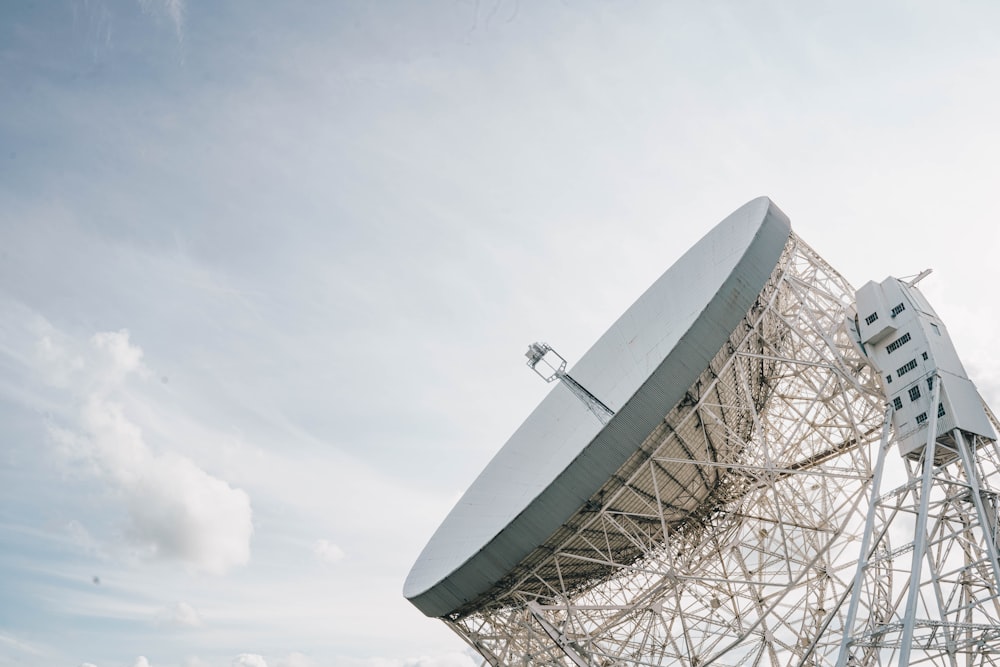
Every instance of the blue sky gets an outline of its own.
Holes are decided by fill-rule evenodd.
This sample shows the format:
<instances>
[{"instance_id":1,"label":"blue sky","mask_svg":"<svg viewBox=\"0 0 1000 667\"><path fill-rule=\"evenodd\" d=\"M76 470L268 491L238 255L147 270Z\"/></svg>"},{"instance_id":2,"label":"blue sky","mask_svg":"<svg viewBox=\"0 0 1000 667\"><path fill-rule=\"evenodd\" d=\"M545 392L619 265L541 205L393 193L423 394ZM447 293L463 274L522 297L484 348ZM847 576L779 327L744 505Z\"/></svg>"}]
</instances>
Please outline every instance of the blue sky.
<instances>
[{"instance_id":1,"label":"blue sky","mask_svg":"<svg viewBox=\"0 0 1000 667\"><path fill-rule=\"evenodd\" d=\"M527 343L545 339L572 361L678 256L730 211L766 193L791 217L794 229L855 284L935 268L923 284L987 400L1000 405L1000 363L995 354L1000 134L1000 49L995 38L1000 10L994 3L870 3L514 1L287 3L81 0L62 3L6 3L0 11L0 586L0 665L470 667L474 660L441 623L424 618L400 596L407 569L455 500L548 388L521 363Z\"/></svg>"}]
</instances>

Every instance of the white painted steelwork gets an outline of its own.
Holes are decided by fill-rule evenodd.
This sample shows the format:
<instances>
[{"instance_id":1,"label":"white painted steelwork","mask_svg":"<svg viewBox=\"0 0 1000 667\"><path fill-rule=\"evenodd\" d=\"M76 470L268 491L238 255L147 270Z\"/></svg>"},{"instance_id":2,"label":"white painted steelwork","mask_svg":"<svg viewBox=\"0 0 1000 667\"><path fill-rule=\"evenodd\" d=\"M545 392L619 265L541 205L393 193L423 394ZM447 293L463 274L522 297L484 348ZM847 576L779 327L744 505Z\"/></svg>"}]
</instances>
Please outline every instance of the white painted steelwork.
<instances>
[{"instance_id":1,"label":"white painted steelwork","mask_svg":"<svg viewBox=\"0 0 1000 667\"><path fill-rule=\"evenodd\" d=\"M906 481L885 495L879 492L886 469L883 463L891 440L883 436L864 536L895 534L892 550L872 551L863 541L837 665L867 664L908 666L922 664L947 666L993 664L1000 658L1000 566L997 547L997 495L995 491L1000 464L993 419L963 367L943 323L914 284L889 277L880 283L869 282L857 291L857 316L851 324L859 344L883 379L895 441L906 468ZM858 603L869 595L864 582L871 581L872 569L900 574L887 616L875 620L857 615Z\"/></svg>"},{"instance_id":2,"label":"white painted steelwork","mask_svg":"<svg viewBox=\"0 0 1000 667\"><path fill-rule=\"evenodd\" d=\"M687 398L689 389L733 333L770 278L790 235L789 220L768 198L756 198L725 219L675 263L622 315L569 372L614 414L607 426L562 383L556 386L502 448L453 509L418 558L405 583L403 594L429 617L461 613L503 593L513 570L528 559L536 559L539 546L571 529L577 515L600 501L607 481L619 474L649 437L662 431L664 414ZM670 464L671 477L661 490L671 508L670 524L704 508L704 503L724 480L719 468L690 463L723 455L732 442L728 431L721 430L711 438L679 443L673 455L682 461ZM579 586L605 575L605 566L578 564L568 576ZM746 432L752 425L747 422L729 427Z\"/></svg>"},{"instance_id":3,"label":"white painted steelwork","mask_svg":"<svg viewBox=\"0 0 1000 667\"><path fill-rule=\"evenodd\" d=\"M967 433L995 440L996 436L987 418L982 399L964 369L946 327L918 288L891 276L880 283L868 282L859 289L856 296L857 314L854 321L860 343L871 363L881 371L888 399L894 406L892 416L895 438L903 456L919 458L925 445L932 416L936 418L937 431L934 435L942 447L939 457L948 452L955 456L955 443L950 434L956 427ZM935 376L940 377L940 402L931 404L932 381Z\"/></svg>"},{"instance_id":4,"label":"white painted steelwork","mask_svg":"<svg viewBox=\"0 0 1000 667\"><path fill-rule=\"evenodd\" d=\"M1000 662L1000 570L996 550L1000 453L993 439L958 427L940 436L953 452L946 460L934 455L938 438L930 437L923 448L903 447L904 458L885 455L907 435L895 428L882 374L866 354L875 344L890 345L901 333L863 328L855 317L855 289L789 229L764 278L732 283L744 260L730 259L729 278L713 277L724 286L706 299L716 324L728 308L731 323L721 340L698 338L716 350L702 358L698 347L673 356L686 337L670 329L662 363L645 366L652 378L673 359L673 379L688 382L678 397L646 390L646 382L626 401L613 388L624 372L612 366L593 365L584 383L616 413L603 431L596 415L566 388L552 392L581 435L565 438L566 430L534 428L511 439L434 537L407 581L407 595L425 613L439 616L495 667L521 665L592 667L747 665L991 665ZM477 515L473 499L488 505L491 498L475 494L500 483L488 471L518 453L535 466L528 444L540 444L548 457L552 434L574 454L528 479L526 499L515 502L505 495L468 542L454 539ZM667 314L645 302L633 330L648 351L660 334L644 327L671 326L670 309L682 302L655 287L646 293L666 302ZM602 441L637 397L656 421L639 435ZM562 477L586 493L565 519L543 500ZM749 203L754 221L735 247L750 255L758 234L774 206L765 199ZM614 450L623 460L601 479L569 463ZM524 551L532 534L516 521L528 514L543 535L514 562L498 561ZM454 576L468 566L487 568L480 581ZM443 558L424 559L457 544L462 549ZM936 410L924 434L938 434ZM682 278L668 279L669 289L686 289ZM704 316L695 314L682 328L691 331ZM632 340L617 333L610 349ZM931 383L933 405L943 386ZM513 476L511 494L526 488ZM985 410L991 434L997 421ZM705 238L720 239L718 227Z\"/></svg>"},{"instance_id":5,"label":"white painted steelwork","mask_svg":"<svg viewBox=\"0 0 1000 667\"><path fill-rule=\"evenodd\" d=\"M620 471L606 482L600 502L580 514L512 571L503 593L472 611L445 620L493 665L638 665L833 664L839 652L848 598L855 579L855 558L865 528L872 452L884 425L884 398L876 375L852 339L846 324L855 290L793 233L764 287L681 402L665 413L660 426ZM718 476L718 483L697 511L679 516L662 495L674 483L672 466L696 462L695 469ZM890 585L882 570L866 570L866 589L884 584L885 594L859 598L860 617L878 619L888 614ZM581 582L573 576L581 565L599 576ZM725 441L724 449L703 445Z\"/></svg>"}]
</instances>

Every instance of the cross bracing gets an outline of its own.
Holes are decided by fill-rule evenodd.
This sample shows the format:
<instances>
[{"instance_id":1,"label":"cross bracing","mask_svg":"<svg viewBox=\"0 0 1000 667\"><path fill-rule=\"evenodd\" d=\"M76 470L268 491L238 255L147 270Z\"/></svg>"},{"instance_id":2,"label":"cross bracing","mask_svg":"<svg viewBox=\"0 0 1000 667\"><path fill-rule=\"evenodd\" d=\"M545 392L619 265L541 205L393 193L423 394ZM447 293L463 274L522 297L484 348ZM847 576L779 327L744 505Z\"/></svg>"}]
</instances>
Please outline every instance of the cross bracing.
<instances>
[{"instance_id":1,"label":"cross bracing","mask_svg":"<svg viewBox=\"0 0 1000 667\"><path fill-rule=\"evenodd\" d=\"M919 461L890 460L900 487L871 498L878 456L891 446L883 386L850 336L845 323L853 314L854 288L793 233L766 287L715 358L637 451L579 511L488 592L445 620L492 665L652 666L898 664L909 599L913 520L922 487ZM1000 617L994 568L982 537L984 524L996 539L998 453L994 441L971 442L981 512L971 512L969 475L960 465L938 465L927 521L925 576L917 579L919 619L910 622L911 664L988 665L1000 655Z\"/></svg>"}]
</instances>

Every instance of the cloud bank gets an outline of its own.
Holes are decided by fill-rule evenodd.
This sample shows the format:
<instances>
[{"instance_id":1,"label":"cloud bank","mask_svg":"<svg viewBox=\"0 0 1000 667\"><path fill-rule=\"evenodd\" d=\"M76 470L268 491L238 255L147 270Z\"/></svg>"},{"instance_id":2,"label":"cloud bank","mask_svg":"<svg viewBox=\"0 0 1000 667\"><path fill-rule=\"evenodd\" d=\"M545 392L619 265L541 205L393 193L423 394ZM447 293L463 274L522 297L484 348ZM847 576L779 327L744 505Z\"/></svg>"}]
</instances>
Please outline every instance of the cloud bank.
<instances>
[{"instance_id":1,"label":"cloud bank","mask_svg":"<svg viewBox=\"0 0 1000 667\"><path fill-rule=\"evenodd\" d=\"M142 362L143 350L130 342L128 330L97 333L85 345L73 350L73 342L46 335L37 344L39 366L50 385L65 388L73 393L77 406L72 427L53 427L49 430L63 457L106 484L128 513L125 537L146 556L181 560L200 570L218 574L248 562L253 531L251 503L247 493L204 471L189 459L173 453L154 451L144 440L141 428L129 419L122 404L115 398L125 393L127 380L133 375L149 375Z\"/></svg>"}]
</instances>

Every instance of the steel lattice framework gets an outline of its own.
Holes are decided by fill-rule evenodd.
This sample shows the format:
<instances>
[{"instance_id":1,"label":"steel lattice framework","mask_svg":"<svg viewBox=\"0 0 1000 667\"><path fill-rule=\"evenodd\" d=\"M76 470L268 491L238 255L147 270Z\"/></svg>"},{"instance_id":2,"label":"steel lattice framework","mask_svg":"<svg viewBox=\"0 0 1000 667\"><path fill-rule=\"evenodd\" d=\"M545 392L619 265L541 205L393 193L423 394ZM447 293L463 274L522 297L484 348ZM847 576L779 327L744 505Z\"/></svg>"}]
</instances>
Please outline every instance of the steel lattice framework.
<instances>
[{"instance_id":1,"label":"steel lattice framework","mask_svg":"<svg viewBox=\"0 0 1000 667\"><path fill-rule=\"evenodd\" d=\"M844 635L838 665L882 664L950 666L1000 664L1000 565L996 554L998 497L995 491L1000 463L1000 452L995 441L953 430L945 447L930 438L924 458L905 461L906 480L888 492L879 492L892 440L884 439L876 465L866 536L892 536L893 548L885 538L874 550L864 543L857 568L856 600L872 595L872 570L888 571L893 580L904 583L895 590L888 618L873 620L848 610L850 632ZM1000 430L994 415L986 410L994 428Z\"/></svg>"},{"instance_id":2,"label":"steel lattice framework","mask_svg":"<svg viewBox=\"0 0 1000 667\"><path fill-rule=\"evenodd\" d=\"M936 481L924 485L925 468L889 452L893 442L881 380L852 341L846 323L853 315L854 288L793 233L768 283L727 344L622 469L572 519L523 561L491 598L444 620L493 666L552 665L587 667L685 665L880 665L898 661L910 588L919 591L913 660L949 666L991 664L1000 658L1000 616L995 559L990 563L988 544L996 532L997 496L989 490L1000 467L1000 455L993 441L971 442L966 449L971 468L944 459L926 468ZM922 497L927 505L925 540L916 539ZM920 576L910 577L914 548L924 554ZM685 498L683 490L695 482L711 492ZM880 484L895 477L901 483L894 492L881 493ZM973 496L981 498L982 512L971 511Z\"/></svg>"}]
</instances>

